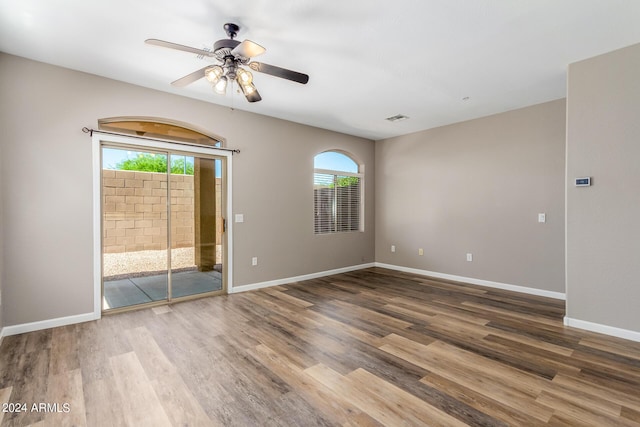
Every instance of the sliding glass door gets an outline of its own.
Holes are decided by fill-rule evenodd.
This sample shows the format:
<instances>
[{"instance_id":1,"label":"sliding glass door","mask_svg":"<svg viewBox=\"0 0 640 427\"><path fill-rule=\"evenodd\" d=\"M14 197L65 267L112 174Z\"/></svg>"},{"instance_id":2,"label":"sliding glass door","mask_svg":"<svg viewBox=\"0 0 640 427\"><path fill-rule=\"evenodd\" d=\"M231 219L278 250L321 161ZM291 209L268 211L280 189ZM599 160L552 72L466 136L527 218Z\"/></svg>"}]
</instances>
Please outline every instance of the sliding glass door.
<instances>
[{"instance_id":1,"label":"sliding glass door","mask_svg":"<svg viewBox=\"0 0 640 427\"><path fill-rule=\"evenodd\" d=\"M182 151L161 151L104 143L101 147L102 163L102 284L103 294L102 307L104 311L121 310L134 306L160 304L201 295L211 295L224 292L223 269L223 208L224 196L222 183L224 158Z\"/></svg>"},{"instance_id":2,"label":"sliding glass door","mask_svg":"<svg viewBox=\"0 0 640 427\"><path fill-rule=\"evenodd\" d=\"M172 243L171 258L171 291L172 299L222 290L222 210L221 161L211 158L171 154L170 192L170 239Z\"/></svg>"}]
</instances>

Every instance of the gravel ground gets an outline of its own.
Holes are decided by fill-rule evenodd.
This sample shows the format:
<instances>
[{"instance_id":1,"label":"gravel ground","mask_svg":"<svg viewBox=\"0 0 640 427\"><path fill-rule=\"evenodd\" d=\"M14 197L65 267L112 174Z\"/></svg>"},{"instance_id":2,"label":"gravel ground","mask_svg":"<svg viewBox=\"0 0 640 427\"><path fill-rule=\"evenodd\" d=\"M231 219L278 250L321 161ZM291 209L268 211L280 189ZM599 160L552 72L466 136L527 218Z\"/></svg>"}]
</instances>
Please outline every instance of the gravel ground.
<instances>
[{"instance_id":1,"label":"gravel ground","mask_svg":"<svg viewBox=\"0 0 640 427\"><path fill-rule=\"evenodd\" d=\"M145 275L149 272L166 271L167 267L167 254L166 250L150 251L144 251L117 253L110 253L104 254L104 277L107 278L111 276L130 275L134 276L139 275ZM172 269L184 269L195 268L194 259L194 247L178 248L172 250Z\"/></svg>"}]
</instances>

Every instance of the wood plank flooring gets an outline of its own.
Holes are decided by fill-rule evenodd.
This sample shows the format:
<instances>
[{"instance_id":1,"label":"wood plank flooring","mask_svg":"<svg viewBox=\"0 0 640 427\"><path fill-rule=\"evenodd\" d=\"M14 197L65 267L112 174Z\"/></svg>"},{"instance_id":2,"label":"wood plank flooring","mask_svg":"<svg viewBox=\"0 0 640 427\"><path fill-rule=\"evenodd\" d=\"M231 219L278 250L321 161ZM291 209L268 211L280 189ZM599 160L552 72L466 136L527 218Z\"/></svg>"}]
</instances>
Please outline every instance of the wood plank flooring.
<instances>
[{"instance_id":1,"label":"wood plank flooring","mask_svg":"<svg viewBox=\"0 0 640 427\"><path fill-rule=\"evenodd\" d=\"M562 323L564 302L440 280L378 268L364 270L245 293L210 298L105 317L98 321L7 337L0 348L0 425L7 426L396 426L400 425L477 426L640 426L640 344L565 327Z\"/></svg>"}]
</instances>

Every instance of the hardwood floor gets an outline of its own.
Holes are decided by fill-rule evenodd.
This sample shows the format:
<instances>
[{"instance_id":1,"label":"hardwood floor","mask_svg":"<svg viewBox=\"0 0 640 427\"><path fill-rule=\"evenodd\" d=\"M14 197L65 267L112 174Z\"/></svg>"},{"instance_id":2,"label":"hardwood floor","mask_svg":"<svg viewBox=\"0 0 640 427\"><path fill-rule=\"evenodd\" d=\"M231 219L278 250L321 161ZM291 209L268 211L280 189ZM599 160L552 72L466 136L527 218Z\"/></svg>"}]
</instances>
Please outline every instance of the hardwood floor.
<instances>
[{"instance_id":1,"label":"hardwood floor","mask_svg":"<svg viewBox=\"0 0 640 427\"><path fill-rule=\"evenodd\" d=\"M564 302L375 268L262 290L206 299L105 317L98 321L7 337L0 348L0 399L6 412L0 413L1 425L156 426L294 426L467 425L640 426L640 344L562 326ZM24 404L27 410L18 412L15 404Z\"/></svg>"}]
</instances>

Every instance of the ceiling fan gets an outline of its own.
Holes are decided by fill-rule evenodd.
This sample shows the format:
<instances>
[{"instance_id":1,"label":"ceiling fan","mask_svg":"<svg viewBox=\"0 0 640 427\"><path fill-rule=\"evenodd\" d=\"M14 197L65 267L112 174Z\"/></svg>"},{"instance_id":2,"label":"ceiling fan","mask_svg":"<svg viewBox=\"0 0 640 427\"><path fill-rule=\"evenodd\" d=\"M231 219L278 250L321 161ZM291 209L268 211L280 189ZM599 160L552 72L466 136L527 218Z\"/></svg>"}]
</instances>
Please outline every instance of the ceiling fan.
<instances>
[{"instance_id":1,"label":"ceiling fan","mask_svg":"<svg viewBox=\"0 0 640 427\"><path fill-rule=\"evenodd\" d=\"M157 39L147 39L144 43L197 54L200 58L210 57L216 59L221 65L209 65L172 82L172 86L183 87L204 77L212 84L215 91L220 94L225 94L228 84L236 82L249 102L256 102L262 99L253 82L253 74L241 66L246 66L255 71L303 84L308 83L309 75L252 60L253 58L265 52L265 48L250 40L239 41L235 40L240 27L233 23L226 23L223 27L229 38L219 40L214 43L213 50L195 48Z\"/></svg>"}]
</instances>

